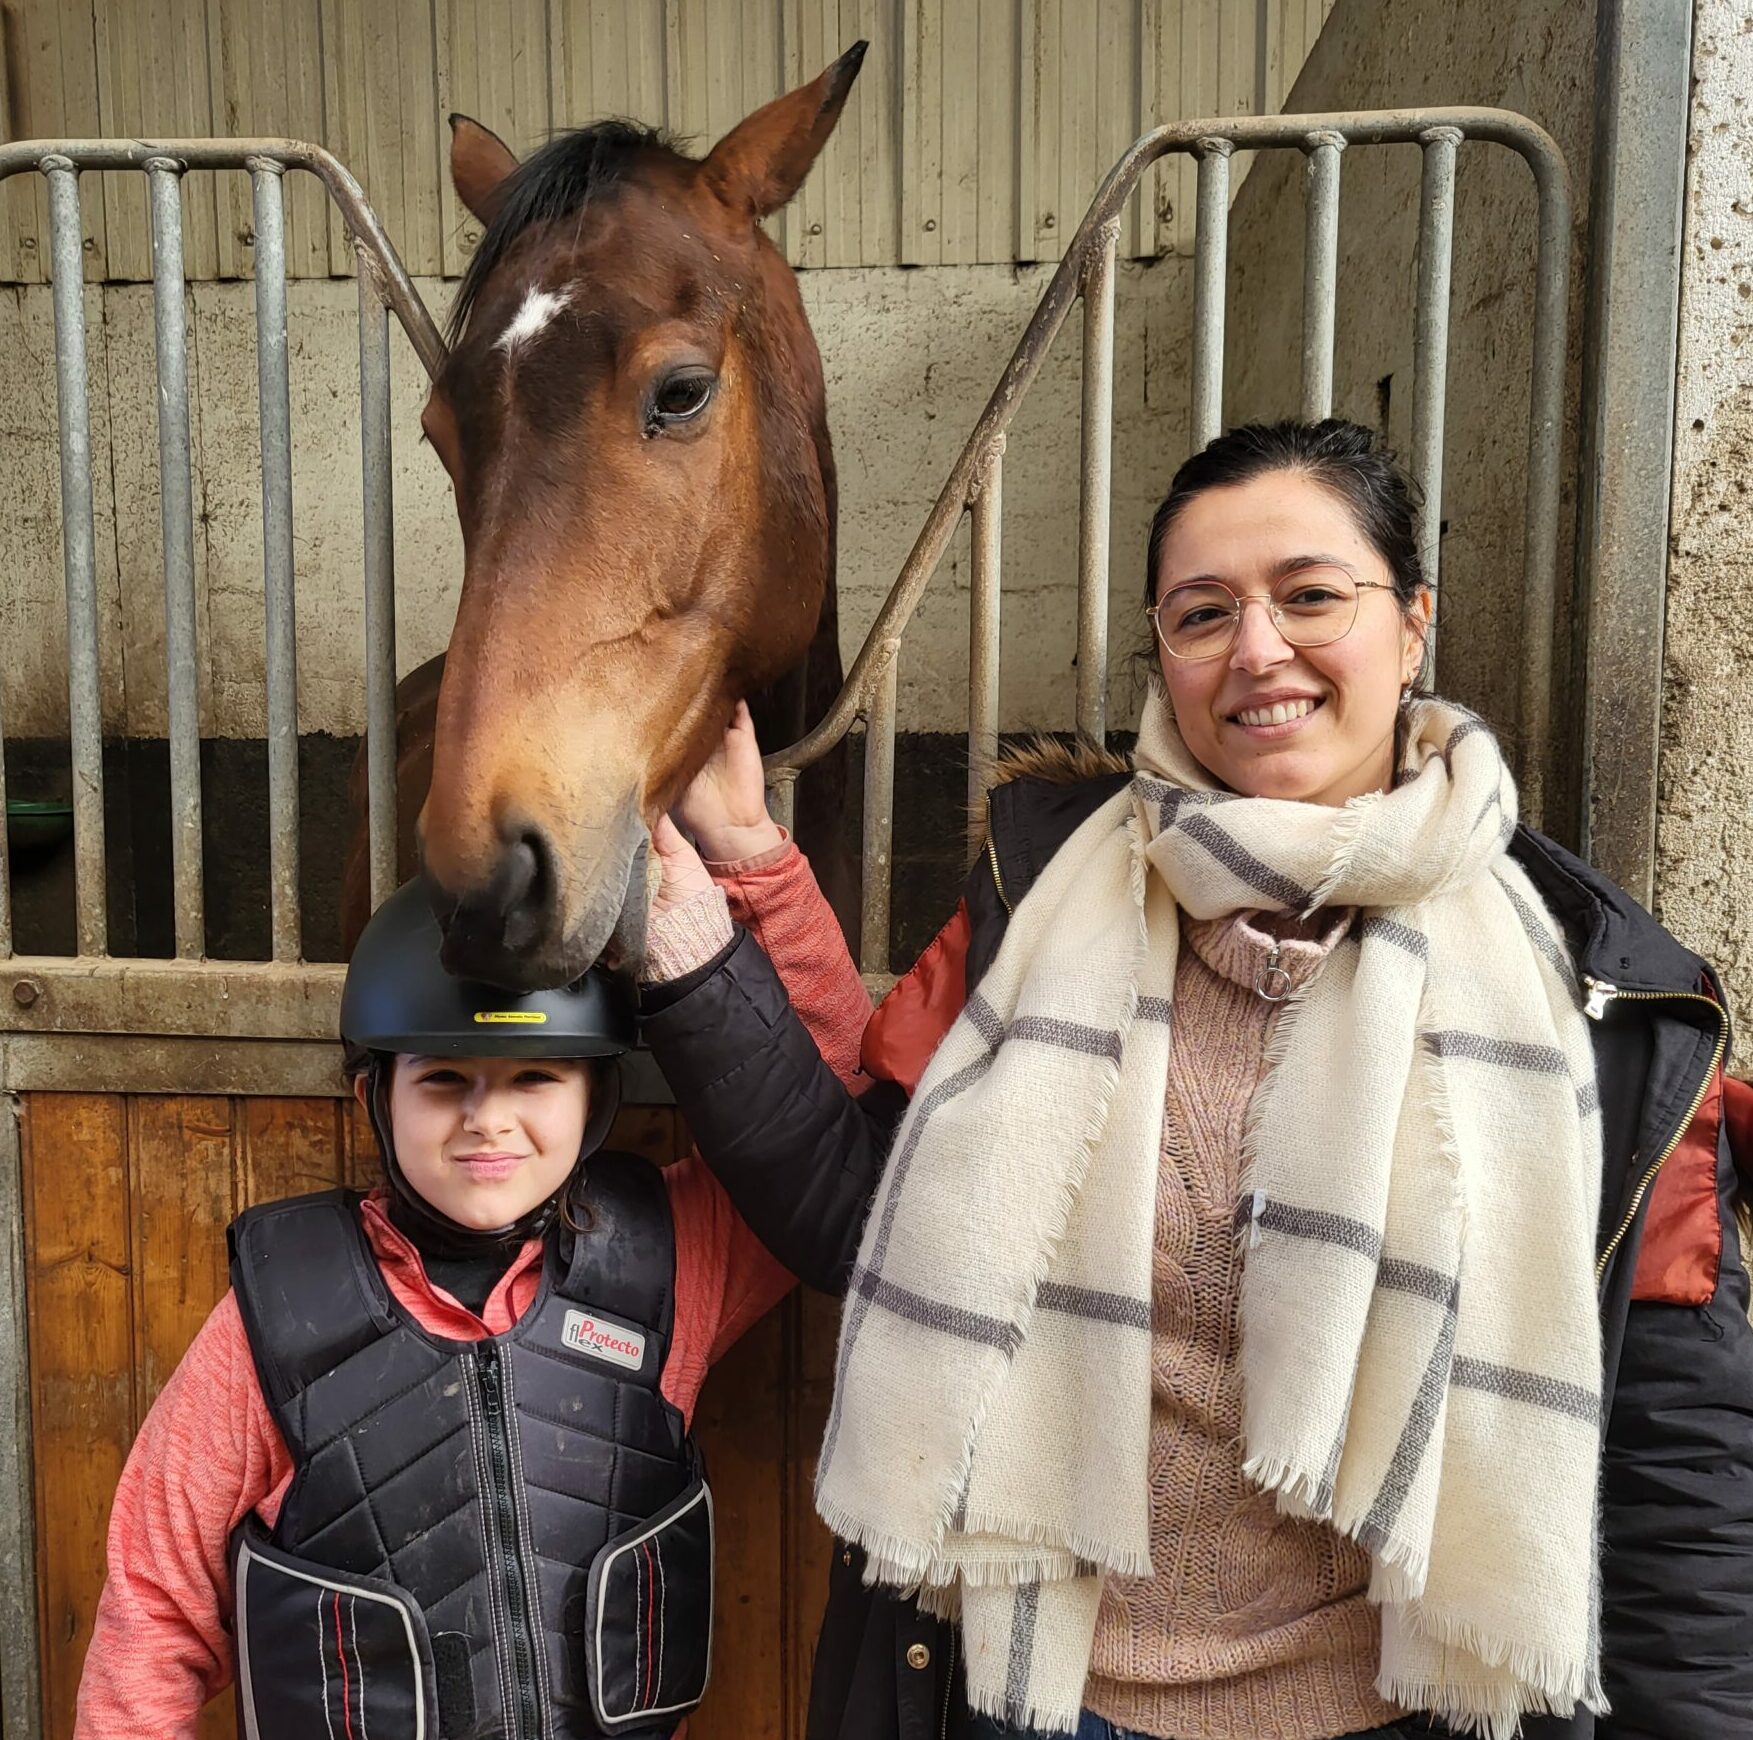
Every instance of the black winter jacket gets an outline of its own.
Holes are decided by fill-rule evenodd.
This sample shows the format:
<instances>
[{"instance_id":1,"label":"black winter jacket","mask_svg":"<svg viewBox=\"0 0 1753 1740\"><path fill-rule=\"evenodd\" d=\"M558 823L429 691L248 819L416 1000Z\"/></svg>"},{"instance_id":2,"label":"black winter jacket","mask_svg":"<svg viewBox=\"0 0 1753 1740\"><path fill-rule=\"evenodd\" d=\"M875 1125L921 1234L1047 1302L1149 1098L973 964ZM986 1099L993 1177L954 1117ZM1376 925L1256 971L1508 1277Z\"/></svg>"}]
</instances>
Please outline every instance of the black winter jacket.
<instances>
[{"instance_id":1,"label":"black winter jacket","mask_svg":"<svg viewBox=\"0 0 1753 1740\"><path fill-rule=\"evenodd\" d=\"M1602 1470L1603 1674L1613 1713L1524 1723L1525 1740L1753 1740L1753 1335L1732 1207L1737 1180L1725 1136L1717 1147L1715 1211L1722 1240L1713 1296L1702 1306L1631 1301L1632 1281L1654 1176L1686 1131L1728 1049L1727 1017L1714 973L1621 891L1547 839L1522 828L1510 848L1566 931L1578 975L1600 987L1593 1033L1605 1139L1599 1282L1604 1337L1606 1430ZM801 1279L826 1291L843 1292L903 1099L885 1082L856 1099L828 1071L758 944L741 932L716 962L647 996L645 1032L701 1150L752 1228ZM861 1555L837 1550L815 1666L806 1740L951 1740L967 1731L953 1628L922 1616L912 1601L863 1585ZM1122 776L1063 784L1024 777L992 793L990 851L969 876L967 986L972 989L996 952L1012 907L1080 822L1119 787Z\"/></svg>"}]
</instances>

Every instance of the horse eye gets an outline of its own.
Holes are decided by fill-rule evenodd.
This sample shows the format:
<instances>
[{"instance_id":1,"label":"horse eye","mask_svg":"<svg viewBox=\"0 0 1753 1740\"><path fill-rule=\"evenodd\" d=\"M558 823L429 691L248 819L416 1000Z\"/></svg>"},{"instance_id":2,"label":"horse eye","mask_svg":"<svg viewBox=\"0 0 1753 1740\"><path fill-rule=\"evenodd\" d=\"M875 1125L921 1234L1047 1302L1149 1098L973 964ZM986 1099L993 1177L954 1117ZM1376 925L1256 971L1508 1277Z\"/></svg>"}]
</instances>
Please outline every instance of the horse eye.
<instances>
[{"instance_id":1,"label":"horse eye","mask_svg":"<svg viewBox=\"0 0 1753 1740\"><path fill-rule=\"evenodd\" d=\"M701 413L710 401L716 384L713 375L703 370L694 370L671 375L658 386L652 400L651 423L654 428L662 428L688 421Z\"/></svg>"}]
</instances>

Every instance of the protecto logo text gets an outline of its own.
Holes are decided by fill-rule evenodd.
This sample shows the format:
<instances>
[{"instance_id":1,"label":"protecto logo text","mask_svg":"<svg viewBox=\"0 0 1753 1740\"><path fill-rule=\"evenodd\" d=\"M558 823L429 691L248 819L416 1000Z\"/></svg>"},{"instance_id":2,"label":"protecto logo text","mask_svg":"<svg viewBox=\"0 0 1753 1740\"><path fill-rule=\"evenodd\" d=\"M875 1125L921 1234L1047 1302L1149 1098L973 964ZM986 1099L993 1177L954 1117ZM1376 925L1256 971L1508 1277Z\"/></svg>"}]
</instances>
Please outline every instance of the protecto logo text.
<instances>
[{"instance_id":1,"label":"protecto logo text","mask_svg":"<svg viewBox=\"0 0 1753 1740\"><path fill-rule=\"evenodd\" d=\"M606 1320L576 1309L565 1312L562 1331L562 1343L572 1350L601 1359L631 1370L638 1370L643 1364L646 1346L646 1337L638 1330Z\"/></svg>"}]
</instances>

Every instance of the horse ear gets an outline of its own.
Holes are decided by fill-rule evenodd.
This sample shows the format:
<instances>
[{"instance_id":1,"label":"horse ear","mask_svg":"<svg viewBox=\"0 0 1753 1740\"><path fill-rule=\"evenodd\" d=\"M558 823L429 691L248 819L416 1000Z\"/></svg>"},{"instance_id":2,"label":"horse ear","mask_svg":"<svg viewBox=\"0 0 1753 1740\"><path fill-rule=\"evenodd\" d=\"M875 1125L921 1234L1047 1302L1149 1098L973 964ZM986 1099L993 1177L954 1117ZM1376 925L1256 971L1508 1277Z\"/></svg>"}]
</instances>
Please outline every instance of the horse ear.
<instances>
[{"instance_id":1,"label":"horse ear","mask_svg":"<svg viewBox=\"0 0 1753 1740\"><path fill-rule=\"evenodd\" d=\"M793 197L836 124L869 45L861 39L813 81L779 97L748 116L718 142L703 164L708 183L725 203L762 217L782 207Z\"/></svg>"},{"instance_id":2,"label":"horse ear","mask_svg":"<svg viewBox=\"0 0 1753 1740\"><path fill-rule=\"evenodd\" d=\"M450 169L455 189L464 206L484 225L490 223L499 205L507 177L518 167L518 158L496 134L471 118L455 112L448 117L451 130Z\"/></svg>"}]
</instances>

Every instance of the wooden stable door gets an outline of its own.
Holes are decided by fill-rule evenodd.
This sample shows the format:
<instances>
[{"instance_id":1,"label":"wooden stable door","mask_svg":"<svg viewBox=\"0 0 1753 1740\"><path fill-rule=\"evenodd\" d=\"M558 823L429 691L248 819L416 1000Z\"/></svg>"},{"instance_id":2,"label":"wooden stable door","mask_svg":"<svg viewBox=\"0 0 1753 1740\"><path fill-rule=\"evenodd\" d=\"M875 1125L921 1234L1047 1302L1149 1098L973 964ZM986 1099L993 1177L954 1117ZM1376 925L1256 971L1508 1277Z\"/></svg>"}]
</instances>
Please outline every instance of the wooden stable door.
<instances>
[{"instance_id":1,"label":"wooden stable door","mask_svg":"<svg viewBox=\"0 0 1753 1740\"><path fill-rule=\"evenodd\" d=\"M23 1159L39 1606L46 1740L72 1735L77 1687L104 1573L105 1536L113 1492L138 1424L227 1284L224 1230L235 1213L255 1202L376 1178L376 1155L367 1126L350 1099L43 1094L23 1095ZM711 1693L689 1728L689 1740L801 1740L810 1655L825 1587L829 1542L810 1505L813 1464L831 1381L835 1311L831 1301L795 1295L747 1334L711 1374L698 1405L698 1428L709 1462L719 1528L718 1608ZM671 1107L624 1108L613 1144L666 1164L685 1150L685 1136ZM235 1735L229 1692L205 1711L202 1740Z\"/></svg>"}]
</instances>

